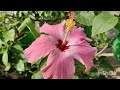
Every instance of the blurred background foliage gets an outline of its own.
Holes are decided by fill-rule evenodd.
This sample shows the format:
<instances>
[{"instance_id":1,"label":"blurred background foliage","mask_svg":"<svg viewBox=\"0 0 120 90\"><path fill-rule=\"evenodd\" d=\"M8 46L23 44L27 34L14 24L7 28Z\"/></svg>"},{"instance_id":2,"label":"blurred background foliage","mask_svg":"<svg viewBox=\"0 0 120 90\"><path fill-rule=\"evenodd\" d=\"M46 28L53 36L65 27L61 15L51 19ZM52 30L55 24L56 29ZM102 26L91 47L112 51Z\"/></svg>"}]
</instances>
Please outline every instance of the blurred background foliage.
<instances>
[{"instance_id":1,"label":"blurred background foliage","mask_svg":"<svg viewBox=\"0 0 120 90\"><path fill-rule=\"evenodd\" d=\"M23 50L29 46L37 37L39 37L42 33L39 32L39 27L41 26L46 22L53 25L53 24L57 24L68 18L67 13L68 15L69 11L0 11L0 78L3 79L43 79L40 69L45 65L47 57L42 58L42 59L37 62L32 64L28 63L26 59L23 54ZM103 55L104 56L101 55L105 49L109 48L113 51L109 52L115 57L119 64L120 58L120 23L119 12L111 11L75 11L77 15L76 22L76 26L79 27L83 27L85 34L94 41L90 42L91 45L96 47L98 52L94 60L95 67L92 67L90 71L86 73L84 72L85 68L80 62L76 61L75 60L76 72L73 78L74 79L107 79L106 75L97 74L99 73L97 72L101 69L104 71L110 71L110 70L114 71L114 69L113 65L108 62L109 56Z\"/></svg>"}]
</instances>

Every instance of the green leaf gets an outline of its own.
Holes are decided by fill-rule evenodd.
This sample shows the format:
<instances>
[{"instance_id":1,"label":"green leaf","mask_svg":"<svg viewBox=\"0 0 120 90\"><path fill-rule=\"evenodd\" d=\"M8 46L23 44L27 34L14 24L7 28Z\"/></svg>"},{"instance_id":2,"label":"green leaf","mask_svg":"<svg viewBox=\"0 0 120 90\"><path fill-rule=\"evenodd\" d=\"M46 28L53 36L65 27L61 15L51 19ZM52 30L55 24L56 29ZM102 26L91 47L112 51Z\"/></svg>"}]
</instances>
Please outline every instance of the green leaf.
<instances>
[{"instance_id":1,"label":"green leaf","mask_svg":"<svg viewBox=\"0 0 120 90\"><path fill-rule=\"evenodd\" d=\"M104 70L108 71L113 70L113 68L111 64L107 61L107 57L101 57L99 58L100 62L99 64L101 68L102 67Z\"/></svg>"},{"instance_id":2,"label":"green leaf","mask_svg":"<svg viewBox=\"0 0 120 90\"><path fill-rule=\"evenodd\" d=\"M23 53L23 48L18 44L13 44L10 48L10 50L14 53L16 53L20 55L20 53Z\"/></svg>"},{"instance_id":3,"label":"green leaf","mask_svg":"<svg viewBox=\"0 0 120 90\"><path fill-rule=\"evenodd\" d=\"M38 11L39 15L40 17L44 11Z\"/></svg>"},{"instance_id":4,"label":"green leaf","mask_svg":"<svg viewBox=\"0 0 120 90\"><path fill-rule=\"evenodd\" d=\"M73 79L79 79L79 77L75 75L74 75Z\"/></svg>"},{"instance_id":5,"label":"green leaf","mask_svg":"<svg viewBox=\"0 0 120 90\"><path fill-rule=\"evenodd\" d=\"M39 33L35 30L35 23L33 23L33 22L30 18L26 18L18 29L19 32L22 32L25 28L26 27L29 29L35 38L39 37Z\"/></svg>"},{"instance_id":6,"label":"green leaf","mask_svg":"<svg viewBox=\"0 0 120 90\"><path fill-rule=\"evenodd\" d=\"M90 30L93 28L86 26L84 27L84 31L87 37L90 38L91 38L92 31Z\"/></svg>"},{"instance_id":7,"label":"green leaf","mask_svg":"<svg viewBox=\"0 0 120 90\"><path fill-rule=\"evenodd\" d=\"M108 79L103 75L98 75L100 76L95 79Z\"/></svg>"},{"instance_id":8,"label":"green leaf","mask_svg":"<svg viewBox=\"0 0 120 90\"><path fill-rule=\"evenodd\" d=\"M6 42L9 41L14 41L15 37L15 31L16 30L12 29L8 31L7 31L5 35L4 36Z\"/></svg>"},{"instance_id":9,"label":"green leaf","mask_svg":"<svg viewBox=\"0 0 120 90\"><path fill-rule=\"evenodd\" d=\"M92 23L92 36L96 36L94 35L99 34L105 32L106 32L114 27L118 22L118 18L114 16L109 13L105 12L101 13L95 17Z\"/></svg>"},{"instance_id":10,"label":"green leaf","mask_svg":"<svg viewBox=\"0 0 120 90\"><path fill-rule=\"evenodd\" d=\"M86 77L82 77L81 79L90 79L90 77L88 76L84 76Z\"/></svg>"},{"instance_id":11,"label":"green leaf","mask_svg":"<svg viewBox=\"0 0 120 90\"><path fill-rule=\"evenodd\" d=\"M75 75L80 76L82 76L82 72L86 71L85 70L85 66L77 60L75 60L75 67L76 71L75 69Z\"/></svg>"},{"instance_id":12,"label":"green leaf","mask_svg":"<svg viewBox=\"0 0 120 90\"><path fill-rule=\"evenodd\" d=\"M28 33L24 36L18 39L18 40L23 46L21 47L26 48L35 40L35 38L31 32Z\"/></svg>"},{"instance_id":13,"label":"green leaf","mask_svg":"<svg viewBox=\"0 0 120 90\"><path fill-rule=\"evenodd\" d=\"M6 49L5 52L4 52L2 57L2 61L5 66L5 71L9 71L9 70L11 67L10 63L8 61L8 53Z\"/></svg>"},{"instance_id":14,"label":"green leaf","mask_svg":"<svg viewBox=\"0 0 120 90\"><path fill-rule=\"evenodd\" d=\"M120 32L117 28L114 33L115 37L120 37Z\"/></svg>"},{"instance_id":15,"label":"green leaf","mask_svg":"<svg viewBox=\"0 0 120 90\"><path fill-rule=\"evenodd\" d=\"M90 77L95 79L99 77L99 76L98 72L96 68L92 67L88 73L87 71L87 75Z\"/></svg>"},{"instance_id":16,"label":"green leaf","mask_svg":"<svg viewBox=\"0 0 120 90\"><path fill-rule=\"evenodd\" d=\"M9 71L11 67L10 63L8 62L6 66L5 71Z\"/></svg>"},{"instance_id":17,"label":"green leaf","mask_svg":"<svg viewBox=\"0 0 120 90\"><path fill-rule=\"evenodd\" d=\"M28 11L22 11L26 17L27 15L28 17Z\"/></svg>"},{"instance_id":18,"label":"green leaf","mask_svg":"<svg viewBox=\"0 0 120 90\"><path fill-rule=\"evenodd\" d=\"M24 71L25 71L24 63L23 60L19 60L19 61L16 66L16 70L21 72Z\"/></svg>"},{"instance_id":19,"label":"green leaf","mask_svg":"<svg viewBox=\"0 0 120 90\"><path fill-rule=\"evenodd\" d=\"M119 37L115 39L113 43L113 47L112 45L114 55L120 63L120 37Z\"/></svg>"},{"instance_id":20,"label":"green leaf","mask_svg":"<svg viewBox=\"0 0 120 90\"><path fill-rule=\"evenodd\" d=\"M31 18L26 18L19 27L18 30L20 32L21 32L25 29L27 21L28 23L30 19Z\"/></svg>"},{"instance_id":21,"label":"green leaf","mask_svg":"<svg viewBox=\"0 0 120 90\"><path fill-rule=\"evenodd\" d=\"M3 42L2 47L0 49L0 54L4 54L2 53L6 52L7 47L8 49L8 44Z\"/></svg>"},{"instance_id":22,"label":"green leaf","mask_svg":"<svg viewBox=\"0 0 120 90\"><path fill-rule=\"evenodd\" d=\"M43 79L43 77L41 73L40 72L39 70L38 72L34 73L31 78L34 79Z\"/></svg>"},{"instance_id":23,"label":"green leaf","mask_svg":"<svg viewBox=\"0 0 120 90\"><path fill-rule=\"evenodd\" d=\"M4 52L2 57L2 61L5 66L7 66L8 62L8 54L6 49L5 52Z\"/></svg>"},{"instance_id":24,"label":"green leaf","mask_svg":"<svg viewBox=\"0 0 120 90\"><path fill-rule=\"evenodd\" d=\"M88 11L90 12L85 11L81 11L77 16L76 21L79 22L79 23L87 26L91 26L92 24L92 22L95 16L94 15L94 11Z\"/></svg>"},{"instance_id":25,"label":"green leaf","mask_svg":"<svg viewBox=\"0 0 120 90\"><path fill-rule=\"evenodd\" d=\"M100 36L99 34L101 41L106 42L106 41L108 38L106 34L107 33L100 33Z\"/></svg>"},{"instance_id":26,"label":"green leaf","mask_svg":"<svg viewBox=\"0 0 120 90\"><path fill-rule=\"evenodd\" d=\"M45 17L51 16L53 11L45 11L44 13Z\"/></svg>"},{"instance_id":27,"label":"green leaf","mask_svg":"<svg viewBox=\"0 0 120 90\"><path fill-rule=\"evenodd\" d=\"M19 44L15 44L11 46L14 48L14 49L22 52L23 50L23 49Z\"/></svg>"},{"instance_id":28,"label":"green leaf","mask_svg":"<svg viewBox=\"0 0 120 90\"><path fill-rule=\"evenodd\" d=\"M2 46L3 42L0 38L0 49Z\"/></svg>"},{"instance_id":29,"label":"green leaf","mask_svg":"<svg viewBox=\"0 0 120 90\"><path fill-rule=\"evenodd\" d=\"M13 27L19 24L20 22L21 21L16 21L18 22L15 22L11 24L8 25L11 27Z\"/></svg>"},{"instance_id":30,"label":"green leaf","mask_svg":"<svg viewBox=\"0 0 120 90\"><path fill-rule=\"evenodd\" d=\"M24 63L27 62L28 63L25 56L24 55L23 53L24 52L20 53L20 57L23 59Z\"/></svg>"},{"instance_id":31,"label":"green leaf","mask_svg":"<svg viewBox=\"0 0 120 90\"><path fill-rule=\"evenodd\" d=\"M75 62L76 70L80 71L84 71L85 70L85 66L83 64L76 60Z\"/></svg>"},{"instance_id":32,"label":"green leaf","mask_svg":"<svg viewBox=\"0 0 120 90\"><path fill-rule=\"evenodd\" d=\"M4 13L3 15L0 15L0 22L3 22L5 17Z\"/></svg>"},{"instance_id":33,"label":"green leaf","mask_svg":"<svg viewBox=\"0 0 120 90\"><path fill-rule=\"evenodd\" d=\"M115 28L119 30L120 32L120 18L119 21L116 25Z\"/></svg>"},{"instance_id":34,"label":"green leaf","mask_svg":"<svg viewBox=\"0 0 120 90\"><path fill-rule=\"evenodd\" d=\"M40 71L41 67L45 66L47 58L47 56L43 58L37 61L39 61L39 69Z\"/></svg>"},{"instance_id":35,"label":"green leaf","mask_svg":"<svg viewBox=\"0 0 120 90\"><path fill-rule=\"evenodd\" d=\"M31 19L28 20L30 21L26 23L28 28L36 39L37 38L39 37L39 33L38 33L36 29L35 31L35 23L33 23Z\"/></svg>"},{"instance_id":36,"label":"green leaf","mask_svg":"<svg viewBox=\"0 0 120 90\"><path fill-rule=\"evenodd\" d=\"M22 17L22 11L19 11L18 14L19 17Z\"/></svg>"},{"instance_id":37,"label":"green leaf","mask_svg":"<svg viewBox=\"0 0 120 90\"><path fill-rule=\"evenodd\" d=\"M118 37L120 37L120 18L119 21L116 25L115 28L116 28L115 32L115 36Z\"/></svg>"}]
</instances>

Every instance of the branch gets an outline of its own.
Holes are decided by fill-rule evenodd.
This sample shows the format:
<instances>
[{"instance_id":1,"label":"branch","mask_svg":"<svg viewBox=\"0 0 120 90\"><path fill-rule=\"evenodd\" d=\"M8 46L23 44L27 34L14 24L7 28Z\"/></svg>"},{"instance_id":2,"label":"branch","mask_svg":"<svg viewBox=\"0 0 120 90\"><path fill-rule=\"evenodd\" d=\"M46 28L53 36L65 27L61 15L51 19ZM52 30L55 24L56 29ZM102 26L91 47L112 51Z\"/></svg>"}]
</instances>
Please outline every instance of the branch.
<instances>
[{"instance_id":1,"label":"branch","mask_svg":"<svg viewBox=\"0 0 120 90\"><path fill-rule=\"evenodd\" d=\"M96 56L100 55L108 46L112 41L113 43L114 38L112 38L108 43L101 51L96 54Z\"/></svg>"},{"instance_id":2,"label":"branch","mask_svg":"<svg viewBox=\"0 0 120 90\"><path fill-rule=\"evenodd\" d=\"M111 57L115 55L112 53L104 53L102 54L97 55L100 56L107 56Z\"/></svg>"},{"instance_id":3,"label":"branch","mask_svg":"<svg viewBox=\"0 0 120 90\"><path fill-rule=\"evenodd\" d=\"M96 56L100 55L108 46L108 43L101 51L96 54Z\"/></svg>"}]
</instances>

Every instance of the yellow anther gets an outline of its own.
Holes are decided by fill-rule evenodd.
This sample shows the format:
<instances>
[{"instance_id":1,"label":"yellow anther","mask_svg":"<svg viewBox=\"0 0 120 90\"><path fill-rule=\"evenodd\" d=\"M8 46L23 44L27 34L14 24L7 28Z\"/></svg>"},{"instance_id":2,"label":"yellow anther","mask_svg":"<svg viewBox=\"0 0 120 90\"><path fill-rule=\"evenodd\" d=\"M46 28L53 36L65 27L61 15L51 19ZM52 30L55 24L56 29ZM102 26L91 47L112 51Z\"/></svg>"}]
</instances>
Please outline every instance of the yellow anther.
<instances>
[{"instance_id":1,"label":"yellow anther","mask_svg":"<svg viewBox=\"0 0 120 90\"><path fill-rule=\"evenodd\" d=\"M66 22L66 27L69 32L75 25L75 21L72 20L74 19L67 19Z\"/></svg>"}]
</instances>

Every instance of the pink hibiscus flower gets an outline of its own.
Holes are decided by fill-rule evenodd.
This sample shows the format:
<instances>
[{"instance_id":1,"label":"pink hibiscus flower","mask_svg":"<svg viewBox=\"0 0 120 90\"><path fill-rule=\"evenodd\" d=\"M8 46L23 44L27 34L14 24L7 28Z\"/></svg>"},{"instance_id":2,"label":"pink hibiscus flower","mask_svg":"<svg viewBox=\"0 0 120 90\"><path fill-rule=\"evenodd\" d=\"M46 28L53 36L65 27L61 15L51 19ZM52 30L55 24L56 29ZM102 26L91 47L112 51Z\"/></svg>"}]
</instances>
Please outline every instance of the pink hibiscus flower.
<instances>
[{"instance_id":1,"label":"pink hibiscus flower","mask_svg":"<svg viewBox=\"0 0 120 90\"><path fill-rule=\"evenodd\" d=\"M74 28L70 31L69 31L66 38L64 42L63 42L65 35L66 32L65 27L65 22L67 21L63 21L62 23L55 25L50 25L46 23L40 28L40 32L42 32L46 33L46 34L43 34L38 38L26 49L25 48L24 54L29 63L31 63L35 62L41 58L46 56L49 55L48 57L46 66L41 69L42 74L45 80L46 79L72 79L74 75L75 71L74 60L75 59L79 61L83 64L85 65L86 69L85 71L88 71L93 65L93 61L92 59L94 58L96 51L97 50L93 47L89 45L88 41L91 41L91 39L87 38L84 32L83 33L83 28L77 28L75 25Z\"/></svg>"}]
</instances>

